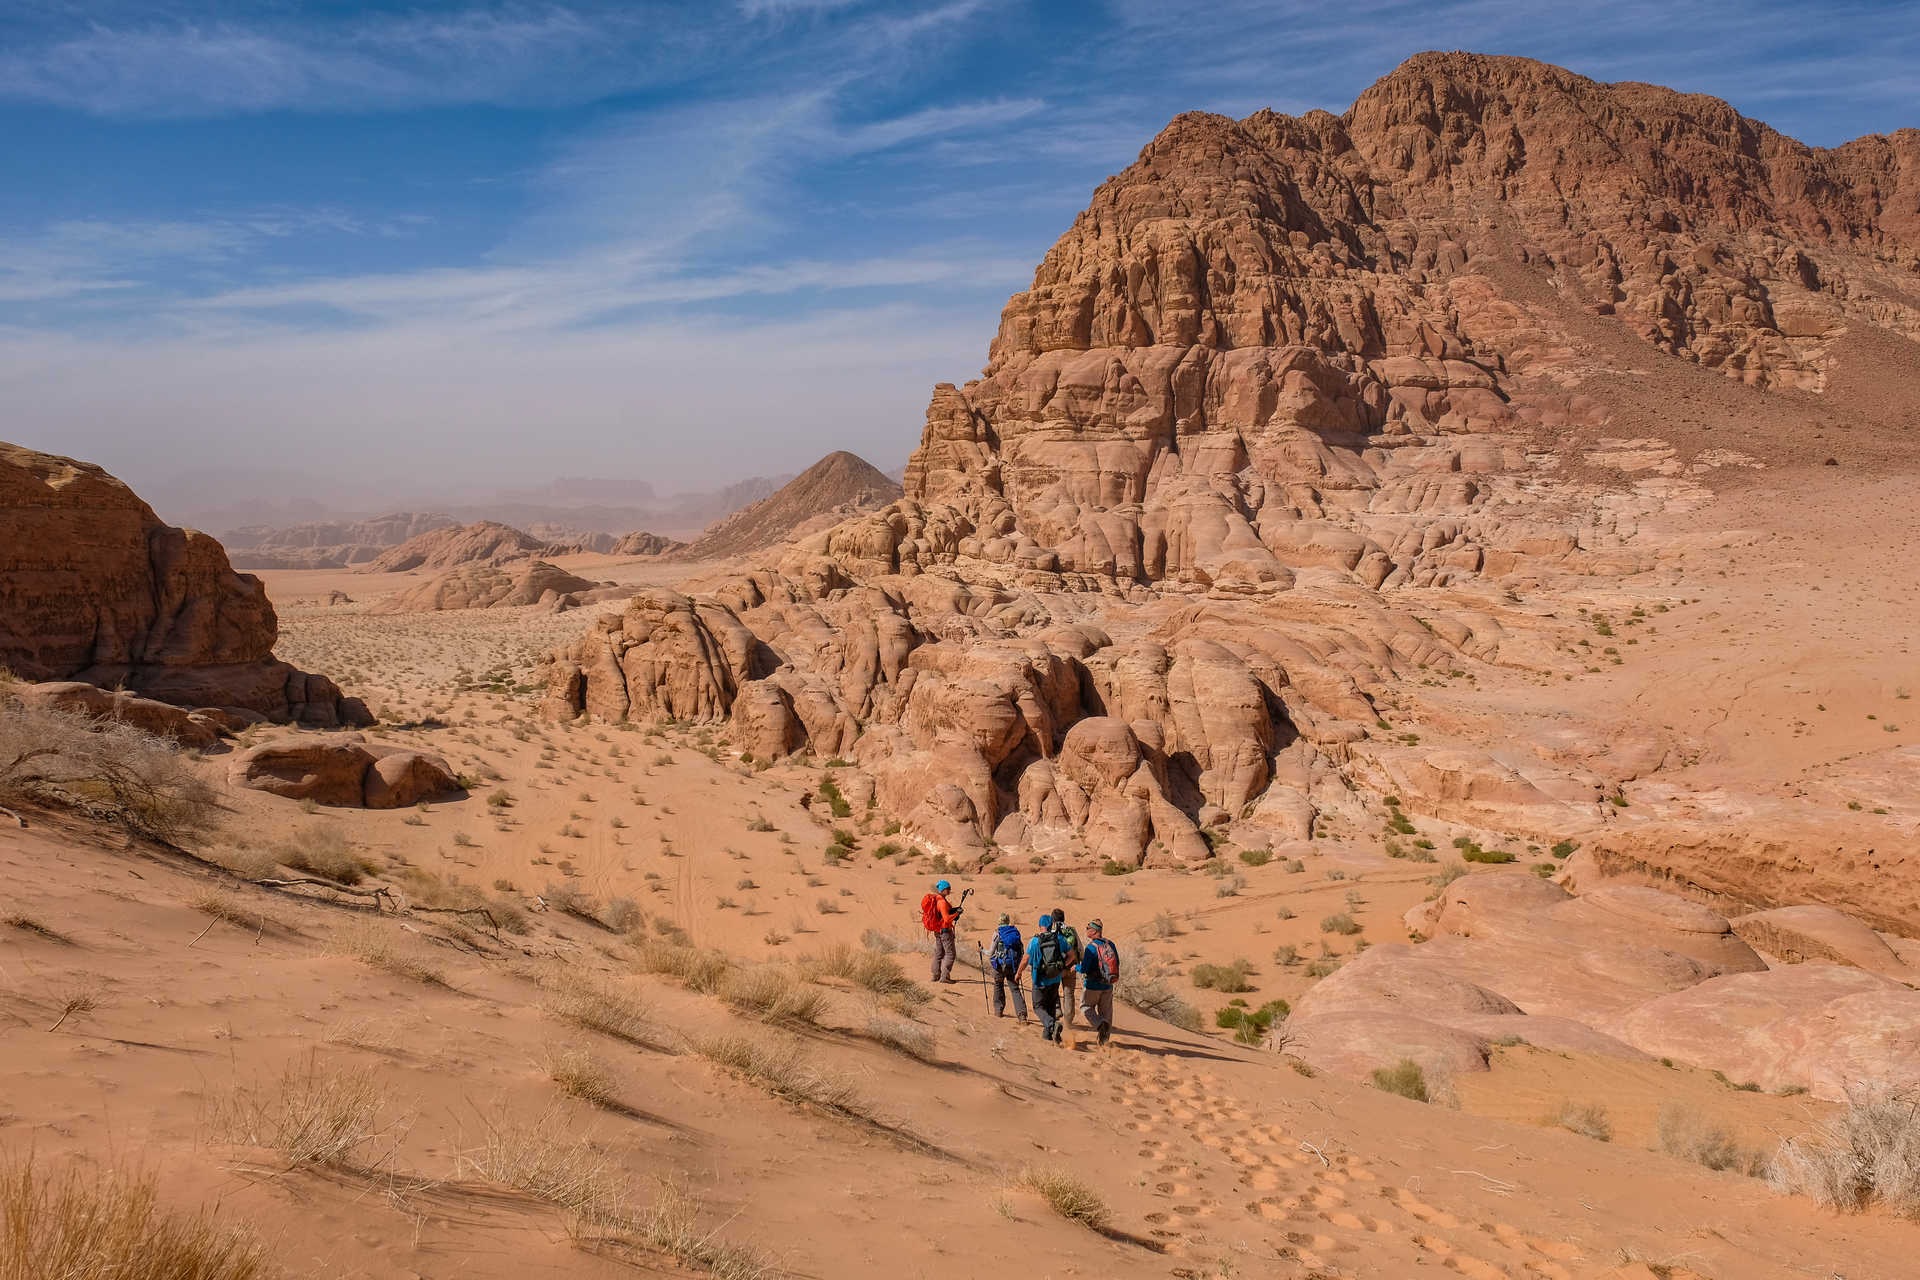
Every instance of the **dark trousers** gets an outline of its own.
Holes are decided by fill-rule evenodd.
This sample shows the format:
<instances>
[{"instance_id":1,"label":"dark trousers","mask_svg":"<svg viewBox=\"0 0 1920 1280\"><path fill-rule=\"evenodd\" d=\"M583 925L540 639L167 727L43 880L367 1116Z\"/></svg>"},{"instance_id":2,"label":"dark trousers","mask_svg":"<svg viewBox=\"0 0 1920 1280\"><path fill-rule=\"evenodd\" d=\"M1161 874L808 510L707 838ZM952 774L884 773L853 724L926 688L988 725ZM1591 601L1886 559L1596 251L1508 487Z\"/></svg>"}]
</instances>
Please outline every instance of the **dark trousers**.
<instances>
[{"instance_id":1,"label":"dark trousers","mask_svg":"<svg viewBox=\"0 0 1920 1280\"><path fill-rule=\"evenodd\" d=\"M1057 1040L1061 1038L1060 1010L1061 988L1059 984L1042 985L1036 984L1034 991L1034 1004L1040 1016L1044 1039Z\"/></svg>"},{"instance_id":2,"label":"dark trousers","mask_svg":"<svg viewBox=\"0 0 1920 1280\"><path fill-rule=\"evenodd\" d=\"M1005 1009L1009 992L1017 1018L1025 1022L1029 1015L1022 985L1016 975L996 966L992 968L993 980L993 1011L996 1016L1004 1016Z\"/></svg>"},{"instance_id":3,"label":"dark trousers","mask_svg":"<svg viewBox=\"0 0 1920 1280\"><path fill-rule=\"evenodd\" d=\"M955 933L951 928L934 933L934 950L932 962L932 982L949 982L956 957Z\"/></svg>"}]
</instances>

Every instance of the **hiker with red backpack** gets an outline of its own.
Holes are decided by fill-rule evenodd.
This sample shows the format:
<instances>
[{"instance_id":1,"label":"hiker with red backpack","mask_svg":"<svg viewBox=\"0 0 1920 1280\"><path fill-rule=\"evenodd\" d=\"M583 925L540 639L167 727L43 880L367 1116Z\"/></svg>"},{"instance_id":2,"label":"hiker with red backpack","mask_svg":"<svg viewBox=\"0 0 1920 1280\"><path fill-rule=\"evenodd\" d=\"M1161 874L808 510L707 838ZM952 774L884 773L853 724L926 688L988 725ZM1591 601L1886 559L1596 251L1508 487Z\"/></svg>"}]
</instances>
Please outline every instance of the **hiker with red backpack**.
<instances>
[{"instance_id":1,"label":"hiker with red backpack","mask_svg":"<svg viewBox=\"0 0 1920 1280\"><path fill-rule=\"evenodd\" d=\"M1061 947L1060 935L1054 930L1051 915L1043 915L1039 918L1038 931L1028 943L1027 958L1032 973L1034 1004L1040 1015L1044 1038L1058 1045L1063 1044L1064 1029L1060 1021L1061 982L1067 966Z\"/></svg>"},{"instance_id":2,"label":"hiker with red backpack","mask_svg":"<svg viewBox=\"0 0 1920 1280\"><path fill-rule=\"evenodd\" d=\"M923 896L921 905L923 925L932 936L934 946L931 982L943 984L954 984L951 972L956 959L955 925L964 908L953 904L947 898L951 885L943 878L936 883L933 891ZM963 892L962 904L966 896Z\"/></svg>"},{"instance_id":3,"label":"hiker with red backpack","mask_svg":"<svg viewBox=\"0 0 1920 1280\"><path fill-rule=\"evenodd\" d=\"M1120 970L1117 947L1103 936L1103 923L1096 918L1086 923L1087 938L1078 970L1083 980L1081 1008L1089 1026L1095 1030L1100 1044L1107 1044L1112 1034L1113 1008L1113 992Z\"/></svg>"}]
</instances>

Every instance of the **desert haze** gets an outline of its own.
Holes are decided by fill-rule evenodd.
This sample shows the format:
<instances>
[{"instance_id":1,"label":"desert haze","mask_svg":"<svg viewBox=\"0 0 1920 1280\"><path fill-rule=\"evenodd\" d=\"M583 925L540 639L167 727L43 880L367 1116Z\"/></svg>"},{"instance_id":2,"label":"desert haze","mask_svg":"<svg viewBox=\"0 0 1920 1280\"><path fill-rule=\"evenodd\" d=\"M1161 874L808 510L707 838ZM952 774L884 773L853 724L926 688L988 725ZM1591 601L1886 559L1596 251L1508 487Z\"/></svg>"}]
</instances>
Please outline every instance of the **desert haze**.
<instances>
[{"instance_id":1,"label":"desert haze","mask_svg":"<svg viewBox=\"0 0 1920 1280\"><path fill-rule=\"evenodd\" d=\"M693 529L515 524L461 508L243 530L235 546L167 523L101 465L0 444L0 1277L1062 1276L1695 1280L1911 1277L1920 1240L1920 790L1920 131L1808 147L1708 96L1588 78L1528 59L1431 52L1408 60L1339 114L1181 114L1097 191L1003 311L978 380L935 386L902 484L842 449ZM993 1009L1001 917L1018 935L1025 995L1050 1010L1051 950L1104 934L1119 959L1111 1039L1098 1027L1099 949L1052 1016Z\"/></svg>"}]
</instances>

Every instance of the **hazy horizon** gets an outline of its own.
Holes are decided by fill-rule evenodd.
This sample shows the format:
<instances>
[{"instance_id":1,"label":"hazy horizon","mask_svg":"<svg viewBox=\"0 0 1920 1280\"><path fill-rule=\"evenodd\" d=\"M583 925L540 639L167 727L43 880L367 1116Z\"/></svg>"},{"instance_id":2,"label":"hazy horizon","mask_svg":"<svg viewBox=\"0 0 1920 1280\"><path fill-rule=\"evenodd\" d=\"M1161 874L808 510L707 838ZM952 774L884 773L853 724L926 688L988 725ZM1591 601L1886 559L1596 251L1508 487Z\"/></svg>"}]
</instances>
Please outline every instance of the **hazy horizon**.
<instances>
[{"instance_id":1,"label":"hazy horizon","mask_svg":"<svg viewBox=\"0 0 1920 1280\"><path fill-rule=\"evenodd\" d=\"M893 470L917 442L931 385L976 376L1003 305L1105 177L1121 169L1179 111L1338 110L1411 53L1434 47L1532 55L1604 80L1646 80L1719 96L1787 133L1820 146L1920 122L1920 4L1620 4L1568 13L1505 0L1345 5L1222 3L1192 12L1142 0L1068 7L990 0L742 0L735 4L170 5L110 0L78 12L44 5L0 15L0 115L10 139L0 194L0 391L10 412L0 438L104 464L173 520L250 505L334 513L451 506L572 476L681 494L799 470L836 447Z\"/></svg>"}]
</instances>

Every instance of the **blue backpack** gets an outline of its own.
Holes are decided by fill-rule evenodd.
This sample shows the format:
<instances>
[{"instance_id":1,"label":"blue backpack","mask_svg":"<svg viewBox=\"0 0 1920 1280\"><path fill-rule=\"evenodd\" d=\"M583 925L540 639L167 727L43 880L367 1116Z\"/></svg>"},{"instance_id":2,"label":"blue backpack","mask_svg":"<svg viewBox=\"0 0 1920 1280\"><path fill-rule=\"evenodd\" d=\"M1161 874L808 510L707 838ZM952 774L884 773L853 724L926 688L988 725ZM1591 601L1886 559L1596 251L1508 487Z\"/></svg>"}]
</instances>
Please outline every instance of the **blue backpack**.
<instances>
[{"instance_id":1,"label":"blue backpack","mask_svg":"<svg viewBox=\"0 0 1920 1280\"><path fill-rule=\"evenodd\" d=\"M995 968L1005 972L1010 972L1018 967L1022 954L1022 941L1018 929L1010 924L997 927L995 941L990 956L990 962Z\"/></svg>"}]
</instances>

